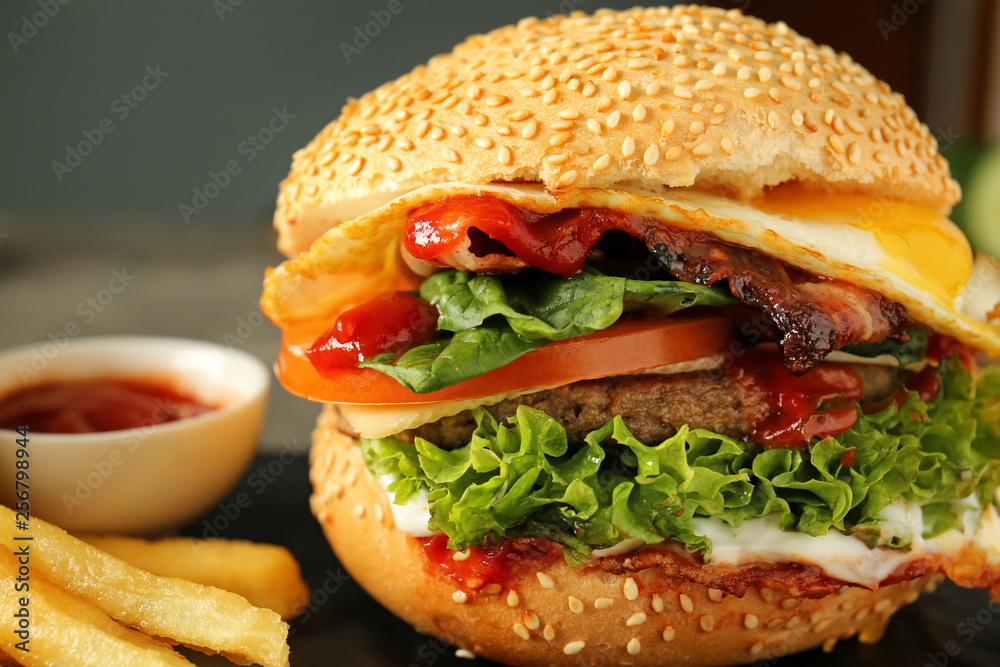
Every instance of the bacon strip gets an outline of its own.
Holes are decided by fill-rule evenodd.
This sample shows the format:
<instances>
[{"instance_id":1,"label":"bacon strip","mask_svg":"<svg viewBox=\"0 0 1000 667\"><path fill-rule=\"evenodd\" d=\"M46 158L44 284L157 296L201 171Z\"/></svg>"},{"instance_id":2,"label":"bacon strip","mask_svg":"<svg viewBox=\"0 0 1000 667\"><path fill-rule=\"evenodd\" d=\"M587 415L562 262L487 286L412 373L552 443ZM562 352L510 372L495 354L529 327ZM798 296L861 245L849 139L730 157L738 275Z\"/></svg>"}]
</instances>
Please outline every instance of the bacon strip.
<instances>
[{"instance_id":1,"label":"bacon strip","mask_svg":"<svg viewBox=\"0 0 1000 667\"><path fill-rule=\"evenodd\" d=\"M762 309L780 330L785 365L792 373L803 374L814 368L834 349L856 342L876 342L890 338L905 342L906 332L911 323L904 306L867 289L843 281L824 278L794 269L756 250L730 245L707 236L652 230L646 240L649 250L665 268L681 280L708 285L726 280L733 295L748 305Z\"/></svg>"}]
</instances>

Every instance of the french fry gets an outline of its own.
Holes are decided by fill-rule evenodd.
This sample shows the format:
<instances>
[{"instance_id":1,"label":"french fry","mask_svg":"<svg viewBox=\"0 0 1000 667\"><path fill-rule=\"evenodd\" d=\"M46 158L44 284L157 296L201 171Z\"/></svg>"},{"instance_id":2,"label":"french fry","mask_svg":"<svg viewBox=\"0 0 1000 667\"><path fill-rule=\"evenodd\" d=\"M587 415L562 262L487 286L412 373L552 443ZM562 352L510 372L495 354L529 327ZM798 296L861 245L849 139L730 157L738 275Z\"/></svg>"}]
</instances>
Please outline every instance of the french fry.
<instances>
[{"instance_id":1,"label":"french fry","mask_svg":"<svg viewBox=\"0 0 1000 667\"><path fill-rule=\"evenodd\" d=\"M116 536L78 535L80 539L111 555L121 559L133 566L161 576L175 577L233 592L242 596L256 606L274 610L284 619L292 618L303 610L309 598L309 590L302 579L298 563L288 550L280 546L233 540L201 540L190 538L174 538L155 541Z\"/></svg>"},{"instance_id":2,"label":"french fry","mask_svg":"<svg viewBox=\"0 0 1000 667\"><path fill-rule=\"evenodd\" d=\"M149 634L174 640L187 645L201 647L246 658L265 667L285 667L288 663L287 626L274 611L255 607L234 593L171 577L161 577L134 567L122 560L104 553L45 521L33 517L31 524L31 567L54 584L89 601L120 622ZM13 510L0 505L0 544L13 548L15 519Z\"/></svg>"},{"instance_id":3,"label":"french fry","mask_svg":"<svg viewBox=\"0 0 1000 667\"><path fill-rule=\"evenodd\" d=\"M14 634L11 626L0 628L0 651L11 661L16 656L17 662L5 663L0 658L0 664L11 664L77 667L130 667L137 664L158 667L192 666L190 662L166 645L114 621L94 605L59 588L33 571L29 580L30 590L23 595L31 600L28 607L30 626L26 652L15 646L23 640ZM19 563L10 549L0 545L0 586L6 591L13 591L18 575ZM9 620L20 610L19 594L5 594L0 599L0 616Z\"/></svg>"}]
</instances>

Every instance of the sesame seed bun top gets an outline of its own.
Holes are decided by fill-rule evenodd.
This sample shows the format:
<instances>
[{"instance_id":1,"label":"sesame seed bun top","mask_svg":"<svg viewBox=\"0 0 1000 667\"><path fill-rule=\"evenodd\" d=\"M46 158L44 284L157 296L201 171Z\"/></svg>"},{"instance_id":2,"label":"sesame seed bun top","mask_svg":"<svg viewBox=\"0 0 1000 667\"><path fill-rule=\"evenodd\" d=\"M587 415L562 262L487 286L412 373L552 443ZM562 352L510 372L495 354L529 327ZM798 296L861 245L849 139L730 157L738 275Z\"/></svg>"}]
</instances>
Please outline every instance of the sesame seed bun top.
<instances>
[{"instance_id":1,"label":"sesame seed bun top","mask_svg":"<svg viewBox=\"0 0 1000 667\"><path fill-rule=\"evenodd\" d=\"M655 191L664 187L718 188L746 198L760 193L765 187L796 179L824 188L885 196L947 211L961 196L934 138L900 96L845 54L818 45L781 23L769 24L738 12L693 5L526 19L483 35L473 35L450 52L346 105L341 115L294 157L291 173L281 185L275 220L281 251L294 256L330 227L364 213L399 194L428 183L454 181L473 183L537 181L554 191L577 187L612 188L623 182Z\"/></svg>"}]
</instances>

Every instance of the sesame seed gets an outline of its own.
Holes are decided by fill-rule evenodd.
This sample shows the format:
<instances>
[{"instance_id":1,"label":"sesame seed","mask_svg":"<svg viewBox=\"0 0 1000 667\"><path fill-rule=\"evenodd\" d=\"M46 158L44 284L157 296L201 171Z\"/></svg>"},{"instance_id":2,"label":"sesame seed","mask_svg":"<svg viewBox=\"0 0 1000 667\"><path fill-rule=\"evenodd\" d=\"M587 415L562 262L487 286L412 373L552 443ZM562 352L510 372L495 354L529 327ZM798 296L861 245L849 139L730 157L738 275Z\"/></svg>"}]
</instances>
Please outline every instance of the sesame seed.
<instances>
[{"instance_id":1,"label":"sesame seed","mask_svg":"<svg viewBox=\"0 0 1000 667\"><path fill-rule=\"evenodd\" d=\"M683 153L683 146L673 146L666 152L665 156L666 160L671 161L675 160L681 157Z\"/></svg>"},{"instance_id":2,"label":"sesame seed","mask_svg":"<svg viewBox=\"0 0 1000 667\"><path fill-rule=\"evenodd\" d=\"M390 171L400 171L402 166L401 161L397 158L391 155L386 161L388 167ZM382 512L380 507L376 506L376 513L381 514ZM377 516L377 520L381 521L381 517Z\"/></svg>"},{"instance_id":3,"label":"sesame seed","mask_svg":"<svg viewBox=\"0 0 1000 667\"><path fill-rule=\"evenodd\" d=\"M605 170L610 164L610 156L607 154L603 154L595 160L592 166L595 172L599 172ZM598 598L601 599L608 599L606 598Z\"/></svg>"},{"instance_id":4,"label":"sesame seed","mask_svg":"<svg viewBox=\"0 0 1000 667\"><path fill-rule=\"evenodd\" d=\"M584 606L581 600L573 596L568 596L568 605L571 612L579 614L583 612Z\"/></svg>"},{"instance_id":5,"label":"sesame seed","mask_svg":"<svg viewBox=\"0 0 1000 667\"><path fill-rule=\"evenodd\" d=\"M512 160L512 156L511 152L509 148L505 146L501 146L498 150L498 158L499 162L503 165L509 165Z\"/></svg>"},{"instance_id":6,"label":"sesame seed","mask_svg":"<svg viewBox=\"0 0 1000 667\"><path fill-rule=\"evenodd\" d=\"M633 119L637 122L642 122L646 118L647 112L646 107L640 103L633 110L632 115Z\"/></svg>"},{"instance_id":7,"label":"sesame seed","mask_svg":"<svg viewBox=\"0 0 1000 667\"><path fill-rule=\"evenodd\" d=\"M533 119L524 125L521 131L521 136L525 139L532 139L537 133L538 127L538 123Z\"/></svg>"},{"instance_id":8,"label":"sesame seed","mask_svg":"<svg viewBox=\"0 0 1000 667\"><path fill-rule=\"evenodd\" d=\"M546 73L544 69L540 66L535 65L529 72L529 80L533 81L537 81L543 78Z\"/></svg>"},{"instance_id":9,"label":"sesame seed","mask_svg":"<svg viewBox=\"0 0 1000 667\"><path fill-rule=\"evenodd\" d=\"M691 599L688 595L684 594L680 594L679 599L680 605L683 610L688 613L693 612L693 603Z\"/></svg>"},{"instance_id":10,"label":"sesame seed","mask_svg":"<svg viewBox=\"0 0 1000 667\"><path fill-rule=\"evenodd\" d=\"M530 611L526 611L524 615L523 621L525 626L530 630L537 630L540 624L539 617L534 613Z\"/></svg>"},{"instance_id":11,"label":"sesame seed","mask_svg":"<svg viewBox=\"0 0 1000 667\"><path fill-rule=\"evenodd\" d=\"M690 65L692 61L691 57L687 55L679 55L674 58L673 62L674 66L682 68L686 67Z\"/></svg>"},{"instance_id":12,"label":"sesame seed","mask_svg":"<svg viewBox=\"0 0 1000 667\"><path fill-rule=\"evenodd\" d=\"M664 641L668 642L672 641L675 637L675 631L673 627L668 625L664 629L662 633L662 637Z\"/></svg>"},{"instance_id":13,"label":"sesame seed","mask_svg":"<svg viewBox=\"0 0 1000 667\"><path fill-rule=\"evenodd\" d=\"M348 171L349 175L354 176L358 175L362 169L365 163L365 159L362 157L356 157L348 166ZM363 516L363 506L361 509L362 514L358 515L355 507L355 516Z\"/></svg>"},{"instance_id":14,"label":"sesame seed","mask_svg":"<svg viewBox=\"0 0 1000 667\"><path fill-rule=\"evenodd\" d=\"M734 142L729 136L725 136L720 139L720 146L723 151L726 155L732 155L734 148Z\"/></svg>"},{"instance_id":15,"label":"sesame seed","mask_svg":"<svg viewBox=\"0 0 1000 667\"><path fill-rule=\"evenodd\" d=\"M623 593L627 600L631 601L637 599L638 595L638 587L635 581L632 577L628 577L623 586Z\"/></svg>"},{"instance_id":16,"label":"sesame seed","mask_svg":"<svg viewBox=\"0 0 1000 667\"><path fill-rule=\"evenodd\" d=\"M501 106L507 102L508 98L503 95L490 95L485 100L486 105L490 107L496 107Z\"/></svg>"},{"instance_id":17,"label":"sesame seed","mask_svg":"<svg viewBox=\"0 0 1000 667\"><path fill-rule=\"evenodd\" d=\"M613 82L617 77L617 70L613 67L608 67L603 73L602 77L605 81L609 82Z\"/></svg>"},{"instance_id":18,"label":"sesame seed","mask_svg":"<svg viewBox=\"0 0 1000 667\"><path fill-rule=\"evenodd\" d=\"M654 143L649 145L644 153L643 158L644 163L648 166L653 166L658 162L660 155L659 146Z\"/></svg>"},{"instance_id":19,"label":"sesame seed","mask_svg":"<svg viewBox=\"0 0 1000 667\"><path fill-rule=\"evenodd\" d=\"M460 604L463 604L467 602L468 598L467 594L463 591L457 589L452 595L453 601Z\"/></svg>"},{"instance_id":20,"label":"sesame seed","mask_svg":"<svg viewBox=\"0 0 1000 667\"><path fill-rule=\"evenodd\" d=\"M465 649L457 649L454 655L458 658L465 659L475 659L476 655L472 652Z\"/></svg>"},{"instance_id":21,"label":"sesame seed","mask_svg":"<svg viewBox=\"0 0 1000 667\"><path fill-rule=\"evenodd\" d=\"M626 626L631 627L635 627L642 624L646 622L648 616L643 612L637 612L630 617L626 622Z\"/></svg>"},{"instance_id":22,"label":"sesame seed","mask_svg":"<svg viewBox=\"0 0 1000 667\"><path fill-rule=\"evenodd\" d=\"M749 87L744 90L744 96L749 99L753 99L760 95L761 92L759 88L753 87Z\"/></svg>"},{"instance_id":23,"label":"sesame seed","mask_svg":"<svg viewBox=\"0 0 1000 667\"><path fill-rule=\"evenodd\" d=\"M640 641L637 637L633 637L628 641L626 648L627 652L631 655L638 655L641 650L641 646Z\"/></svg>"},{"instance_id":24,"label":"sesame seed","mask_svg":"<svg viewBox=\"0 0 1000 667\"><path fill-rule=\"evenodd\" d=\"M883 599L876 603L872 608L875 613L880 613L886 610L891 606L892 602L890 599Z\"/></svg>"},{"instance_id":25,"label":"sesame seed","mask_svg":"<svg viewBox=\"0 0 1000 667\"><path fill-rule=\"evenodd\" d=\"M854 606L854 602L849 599L843 601L840 605L840 609L847 612L853 610Z\"/></svg>"},{"instance_id":26,"label":"sesame seed","mask_svg":"<svg viewBox=\"0 0 1000 667\"><path fill-rule=\"evenodd\" d=\"M788 76L782 76L780 80L782 84L789 89L797 91L801 89L801 84L795 78Z\"/></svg>"},{"instance_id":27,"label":"sesame seed","mask_svg":"<svg viewBox=\"0 0 1000 667\"><path fill-rule=\"evenodd\" d=\"M749 650L751 655L757 655L763 650L764 646L763 642L758 641L751 645Z\"/></svg>"},{"instance_id":28,"label":"sesame seed","mask_svg":"<svg viewBox=\"0 0 1000 667\"><path fill-rule=\"evenodd\" d=\"M606 95L602 95L598 100L597 107L598 111L603 111L607 109L611 104L610 98Z\"/></svg>"},{"instance_id":29,"label":"sesame seed","mask_svg":"<svg viewBox=\"0 0 1000 667\"><path fill-rule=\"evenodd\" d=\"M663 612L664 608L663 599L657 594L652 595L651 606L655 612L659 613Z\"/></svg>"},{"instance_id":30,"label":"sesame seed","mask_svg":"<svg viewBox=\"0 0 1000 667\"><path fill-rule=\"evenodd\" d=\"M631 83L627 80L623 80L618 87L618 92L619 96L623 99L628 99L631 93L632 89Z\"/></svg>"},{"instance_id":31,"label":"sesame seed","mask_svg":"<svg viewBox=\"0 0 1000 667\"><path fill-rule=\"evenodd\" d=\"M711 601L718 603L722 602L723 598L723 591L718 589L709 589L708 596Z\"/></svg>"},{"instance_id":32,"label":"sesame seed","mask_svg":"<svg viewBox=\"0 0 1000 667\"><path fill-rule=\"evenodd\" d=\"M541 88L545 91L552 89L555 85L555 79L550 74L543 79L541 83Z\"/></svg>"},{"instance_id":33,"label":"sesame seed","mask_svg":"<svg viewBox=\"0 0 1000 667\"><path fill-rule=\"evenodd\" d=\"M826 640L825 640L822 646L822 650L826 653L831 653L834 649L837 641L837 637L832 637Z\"/></svg>"},{"instance_id":34,"label":"sesame seed","mask_svg":"<svg viewBox=\"0 0 1000 667\"><path fill-rule=\"evenodd\" d=\"M699 91L705 91L709 90L713 88L718 84L713 79L709 79L705 78L698 81L695 85L695 89Z\"/></svg>"},{"instance_id":35,"label":"sesame seed","mask_svg":"<svg viewBox=\"0 0 1000 667\"><path fill-rule=\"evenodd\" d=\"M650 60L646 58L635 58L627 61L627 67L630 69L639 70L648 68L651 64Z\"/></svg>"},{"instance_id":36,"label":"sesame seed","mask_svg":"<svg viewBox=\"0 0 1000 667\"><path fill-rule=\"evenodd\" d=\"M613 599L606 597L600 597L594 600L594 606L596 609L603 610L609 608L613 605Z\"/></svg>"},{"instance_id":37,"label":"sesame seed","mask_svg":"<svg viewBox=\"0 0 1000 667\"><path fill-rule=\"evenodd\" d=\"M749 67L743 66L737 70L737 78L741 80L745 80L750 78L752 72Z\"/></svg>"},{"instance_id":38,"label":"sesame seed","mask_svg":"<svg viewBox=\"0 0 1000 667\"><path fill-rule=\"evenodd\" d=\"M758 627L759 622L759 618L753 614L746 614L744 617L744 624L746 628L752 630Z\"/></svg>"},{"instance_id":39,"label":"sesame seed","mask_svg":"<svg viewBox=\"0 0 1000 667\"><path fill-rule=\"evenodd\" d=\"M692 122L689 128L689 132L695 135L699 135L705 131L706 127L704 122L700 120Z\"/></svg>"},{"instance_id":40,"label":"sesame seed","mask_svg":"<svg viewBox=\"0 0 1000 667\"><path fill-rule=\"evenodd\" d=\"M352 513L355 517L362 518L365 516L365 507L360 504L355 504L352 509Z\"/></svg>"},{"instance_id":41,"label":"sesame seed","mask_svg":"<svg viewBox=\"0 0 1000 667\"><path fill-rule=\"evenodd\" d=\"M560 154L556 155L551 155L546 158L547 162L554 165L559 165L563 164L569 160L569 156L564 154Z\"/></svg>"},{"instance_id":42,"label":"sesame seed","mask_svg":"<svg viewBox=\"0 0 1000 667\"><path fill-rule=\"evenodd\" d=\"M552 625L547 624L543 630L543 636L546 641L552 641L555 637L555 631Z\"/></svg>"},{"instance_id":43,"label":"sesame seed","mask_svg":"<svg viewBox=\"0 0 1000 667\"><path fill-rule=\"evenodd\" d=\"M501 592L502 588L500 584L496 583L492 583L484 587L482 590L483 593L489 595L497 595Z\"/></svg>"},{"instance_id":44,"label":"sesame seed","mask_svg":"<svg viewBox=\"0 0 1000 667\"><path fill-rule=\"evenodd\" d=\"M526 640L530 639L530 632L524 625L520 623L513 624L513 632L523 639Z\"/></svg>"},{"instance_id":45,"label":"sesame seed","mask_svg":"<svg viewBox=\"0 0 1000 667\"><path fill-rule=\"evenodd\" d=\"M774 109L768 113L767 119L768 123L771 128L776 130L779 128L781 119L779 114Z\"/></svg>"},{"instance_id":46,"label":"sesame seed","mask_svg":"<svg viewBox=\"0 0 1000 667\"><path fill-rule=\"evenodd\" d=\"M792 598L788 598L781 601L781 607L784 609L790 609L798 605L798 600Z\"/></svg>"},{"instance_id":47,"label":"sesame seed","mask_svg":"<svg viewBox=\"0 0 1000 667\"><path fill-rule=\"evenodd\" d=\"M877 162L885 164L889 161L890 157L888 153L884 151L877 151L874 157Z\"/></svg>"},{"instance_id":48,"label":"sesame seed","mask_svg":"<svg viewBox=\"0 0 1000 667\"><path fill-rule=\"evenodd\" d=\"M543 588L550 589L554 588L555 584L554 580L547 574L542 572L537 572L536 576L540 584ZM566 172L574 174L573 175L574 180L576 176L576 172ZM563 180L561 176L560 181Z\"/></svg>"},{"instance_id":49,"label":"sesame seed","mask_svg":"<svg viewBox=\"0 0 1000 667\"><path fill-rule=\"evenodd\" d=\"M522 109L508 115L507 118L508 120L518 122L522 121L528 118L531 114L526 110Z\"/></svg>"},{"instance_id":50,"label":"sesame seed","mask_svg":"<svg viewBox=\"0 0 1000 667\"><path fill-rule=\"evenodd\" d=\"M601 125L599 121L595 119L588 119L586 123L586 127L592 132L596 134L600 135L602 131Z\"/></svg>"},{"instance_id":51,"label":"sesame seed","mask_svg":"<svg viewBox=\"0 0 1000 667\"><path fill-rule=\"evenodd\" d=\"M557 99L558 95L555 89L553 89L548 91L544 94L542 99L544 104L549 105L553 104Z\"/></svg>"},{"instance_id":52,"label":"sesame seed","mask_svg":"<svg viewBox=\"0 0 1000 667\"><path fill-rule=\"evenodd\" d=\"M657 81L654 81L647 86L645 90L646 94L651 97L657 95L661 92L662 88L661 84Z\"/></svg>"},{"instance_id":53,"label":"sesame seed","mask_svg":"<svg viewBox=\"0 0 1000 667\"><path fill-rule=\"evenodd\" d=\"M570 120L560 120L552 123L551 126L552 129L557 131L568 130L574 127L576 121Z\"/></svg>"},{"instance_id":54,"label":"sesame seed","mask_svg":"<svg viewBox=\"0 0 1000 667\"><path fill-rule=\"evenodd\" d=\"M591 97L596 91L596 87L590 82L586 82L581 90L581 94L585 97Z\"/></svg>"},{"instance_id":55,"label":"sesame seed","mask_svg":"<svg viewBox=\"0 0 1000 667\"><path fill-rule=\"evenodd\" d=\"M551 146L556 147L561 146L565 144L572 138L572 134L568 132L558 132L550 138L549 142Z\"/></svg>"},{"instance_id":56,"label":"sesame seed","mask_svg":"<svg viewBox=\"0 0 1000 667\"><path fill-rule=\"evenodd\" d=\"M476 139L476 144L481 148L489 150L493 145L493 141L487 137L480 137Z\"/></svg>"},{"instance_id":57,"label":"sesame seed","mask_svg":"<svg viewBox=\"0 0 1000 667\"><path fill-rule=\"evenodd\" d=\"M632 136L630 135L626 137L621 146L621 151L624 157L631 157L634 153L636 149L636 144Z\"/></svg>"},{"instance_id":58,"label":"sesame seed","mask_svg":"<svg viewBox=\"0 0 1000 667\"><path fill-rule=\"evenodd\" d=\"M801 126L804 120L803 112L797 108L792 115L792 121L795 126Z\"/></svg>"},{"instance_id":59,"label":"sesame seed","mask_svg":"<svg viewBox=\"0 0 1000 667\"><path fill-rule=\"evenodd\" d=\"M560 118L568 120L572 120L578 118L580 114L578 110L574 109L564 109L558 113Z\"/></svg>"},{"instance_id":60,"label":"sesame seed","mask_svg":"<svg viewBox=\"0 0 1000 667\"><path fill-rule=\"evenodd\" d=\"M574 655L580 653L586 646L585 642L581 641L574 641L566 644L563 648L563 653L567 655Z\"/></svg>"},{"instance_id":61,"label":"sesame seed","mask_svg":"<svg viewBox=\"0 0 1000 667\"><path fill-rule=\"evenodd\" d=\"M693 94L689 88L682 86L676 86L673 90L673 94L677 97L684 99L689 99L693 98Z\"/></svg>"},{"instance_id":62,"label":"sesame seed","mask_svg":"<svg viewBox=\"0 0 1000 667\"><path fill-rule=\"evenodd\" d=\"M699 157L704 157L710 155L713 151L713 146L706 142L699 144L692 149L692 154Z\"/></svg>"},{"instance_id":63,"label":"sesame seed","mask_svg":"<svg viewBox=\"0 0 1000 667\"><path fill-rule=\"evenodd\" d=\"M714 630L715 626L715 618L711 615L705 614L700 617L699 622L701 628L706 632L710 632Z\"/></svg>"},{"instance_id":64,"label":"sesame seed","mask_svg":"<svg viewBox=\"0 0 1000 667\"><path fill-rule=\"evenodd\" d=\"M722 77L726 75L727 69L725 63L719 62L713 67L712 72L713 76Z\"/></svg>"},{"instance_id":65,"label":"sesame seed","mask_svg":"<svg viewBox=\"0 0 1000 667\"><path fill-rule=\"evenodd\" d=\"M829 619L824 619L818 623L813 627L813 631L817 632L821 632L831 625L832 621Z\"/></svg>"},{"instance_id":66,"label":"sesame seed","mask_svg":"<svg viewBox=\"0 0 1000 667\"><path fill-rule=\"evenodd\" d=\"M450 148L442 149L441 155L447 160L453 163L456 163L460 161L459 156L455 150Z\"/></svg>"},{"instance_id":67,"label":"sesame seed","mask_svg":"<svg viewBox=\"0 0 1000 667\"><path fill-rule=\"evenodd\" d=\"M514 608L518 606L519 602L519 597L516 591L510 590L506 599L506 601L509 607Z\"/></svg>"},{"instance_id":68,"label":"sesame seed","mask_svg":"<svg viewBox=\"0 0 1000 667\"><path fill-rule=\"evenodd\" d=\"M798 627L801 621L801 618L797 616L794 616L788 620L786 624L786 628L793 629Z\"/></svg>"}]
</instances>

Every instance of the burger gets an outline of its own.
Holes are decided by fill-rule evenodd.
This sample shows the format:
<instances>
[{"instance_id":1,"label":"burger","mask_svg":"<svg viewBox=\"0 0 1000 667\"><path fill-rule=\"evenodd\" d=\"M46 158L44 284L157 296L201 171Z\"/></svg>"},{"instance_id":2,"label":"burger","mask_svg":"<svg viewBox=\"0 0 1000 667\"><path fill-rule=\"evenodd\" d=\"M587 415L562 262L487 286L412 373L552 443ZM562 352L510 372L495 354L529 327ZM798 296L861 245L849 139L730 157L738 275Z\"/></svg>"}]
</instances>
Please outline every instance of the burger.
<instances>
[{"instance_id":1,"label":"burger","mask_svg":"<svg viewBox=\"0 0 1000 667\"><path fill-rule=\"evenodd\" d=\"M280 191L275 222L287 261L267 274L262 307L284 333L276 371L290 392L323 404L311 452L312 508L342 564L371 595L411 625L473 654L514 665L722 665L761 660L848 638L875 640L891 614L943 579L1000 593L1000 372L988 362L1000 353L1000 269L971 248L947 215L961 195L932 136L900 96L845 54L736 11L682 6L535 18L468 39L453 50L353 101L295 159Z\"/></svg>"}]
</instances>

